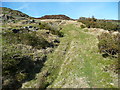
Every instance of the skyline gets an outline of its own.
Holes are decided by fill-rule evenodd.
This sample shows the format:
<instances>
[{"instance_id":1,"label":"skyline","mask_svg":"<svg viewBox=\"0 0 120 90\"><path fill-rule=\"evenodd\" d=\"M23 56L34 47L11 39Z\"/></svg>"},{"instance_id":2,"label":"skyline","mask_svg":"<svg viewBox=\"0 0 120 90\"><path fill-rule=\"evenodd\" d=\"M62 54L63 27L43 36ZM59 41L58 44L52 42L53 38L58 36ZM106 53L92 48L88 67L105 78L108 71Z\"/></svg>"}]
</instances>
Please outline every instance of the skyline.
<instances>
[{"instance_id":1,"label":"skyline","mask_svg":"<svg viewBox=\"0 0 120 90\"><path fill-rule=\"evenodd\" d=\"M41 17L45 15L57 15L61 14L69 16L70 18L77 19L80 17L91 17L93 16L98 19L110 19L117 20L118 18L118 3L116 2L2 2L2 7L5 7L10 8L14 10L18 10L30 16L37 18Z\"/></svg>"}]
</instances>

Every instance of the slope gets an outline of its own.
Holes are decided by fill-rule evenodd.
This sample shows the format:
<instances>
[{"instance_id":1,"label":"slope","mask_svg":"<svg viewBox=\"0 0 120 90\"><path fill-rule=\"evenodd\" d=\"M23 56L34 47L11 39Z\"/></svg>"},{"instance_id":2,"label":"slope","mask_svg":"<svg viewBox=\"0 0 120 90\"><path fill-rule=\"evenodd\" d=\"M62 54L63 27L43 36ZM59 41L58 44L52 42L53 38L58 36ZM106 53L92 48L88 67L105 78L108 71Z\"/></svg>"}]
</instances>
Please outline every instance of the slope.
<instances>
[{"instance_id":1,"label":"slope","mask_svg":"<svg viewBox=\"0 0 120 90\"><path fill-rule=\"evenodd\" d=\"M14 23L19 20L23 20L31 18L33 18L29 16L24 13L21 12L17 10L13 10L9 8L4 7L0 7L0 13L1 11L0 19L4 22L2 23L7 22L9 23L14 22Z\"/></svg>"},{"instance_id":2,"label":"slope","mask_svg":"<svg viewBox=\"0 0 120 90\"><path fill-rule=\"evenodd\" d=\"M76 27L75 22L73 24L69 24L65 26L64 25L62 30L65 35L60 41L61 41L60 45L58 46L54 52L49 54L42 70L36 78L38 78L37 79L27 83L23 85L23 88L28 87L34 87L53 88L110 88L117 87L117 74L116 74L111 71L107 71L103 70L108 66L114 62L115 61L109 58L103 58L99 52L98 51L98 46L97 48L98 41L95 35L93 35L89 33L84 32L80 27Z\"/></svg>"}]
</instances>

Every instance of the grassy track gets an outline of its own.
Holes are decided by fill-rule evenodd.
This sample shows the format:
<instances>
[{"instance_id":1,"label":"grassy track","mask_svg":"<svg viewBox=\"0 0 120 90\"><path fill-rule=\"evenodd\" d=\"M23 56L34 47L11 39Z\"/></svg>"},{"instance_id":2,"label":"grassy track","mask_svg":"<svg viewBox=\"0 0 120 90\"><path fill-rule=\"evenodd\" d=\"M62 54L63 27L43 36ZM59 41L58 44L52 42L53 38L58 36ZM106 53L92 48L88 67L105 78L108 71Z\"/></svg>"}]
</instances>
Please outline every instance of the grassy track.
<instances>
[{"instance_id":1,"label":"grassy track","mask_svg":"<svg viewBox=\"0 0 120 90\"><path fill-rule=\"evenodd\" d=\"M97 45L98 41L96 37L96 36L83 32L82 29L78 28L71 24L64 26L63 31L65 35L62 39L61 37L61 42L59 46L56 48L54 52L49 54L48 56L48 60L46 61L45 65L42 70L43 73L46 69L47 70L51 73L46 78L46 83L47 81L50 85L46 88L112 88L117 87L117 76L111 72L105 72L104 69L105 66L108 66L113 63L113 60L112 60L108 58L104 58L99 54Z\"/></svg>"}]
</instances>

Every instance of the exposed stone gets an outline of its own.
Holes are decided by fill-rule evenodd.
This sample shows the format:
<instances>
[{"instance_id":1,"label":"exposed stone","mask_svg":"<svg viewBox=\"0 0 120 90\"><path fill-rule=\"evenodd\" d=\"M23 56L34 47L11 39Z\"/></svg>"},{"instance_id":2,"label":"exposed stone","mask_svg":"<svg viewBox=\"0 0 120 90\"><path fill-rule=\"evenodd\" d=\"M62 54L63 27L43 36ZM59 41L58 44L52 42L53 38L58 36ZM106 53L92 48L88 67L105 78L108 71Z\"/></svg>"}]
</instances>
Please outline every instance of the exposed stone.
<instances>
[{"instance_id":1,"label":"exposed stone","mask_svg":"<svg viewBox=\"0 0 120 90\"><path fill-rule=\"evenodd\" d=\"M35 23L35 20L30 20L31 23Z\"/></svg>"},{"instance_id":2,"label":"exposed stone","mask_svg":"<svg viewBox=\"0 0 120 90\"><path fill-rule=\"evenodd\" d=\"M17 33L21 30L18 29L14 29L12 31L15 33Z\"/></svg>"},{"instance_id":3,"label":"exposed stone","mask_svg":"<svg viewBox=\"0 0 120 90\"><path fill-rule=\"evenodd\" d=\"M28 27L23 27L23 29L28 29Z\"/></svg>"},{"instance_id":4,"label":"exposed stone","mask_svg":"<svg viewBox=\"0 0 120 90\"><path fill-rule=\"evenodd\" d=\"M2 14L0 16L1 17L3 22L15 23L15 20L24 20L31 17L29 17L29 16L19 11L10 9L11 8L1 7L2 11ZM10 21L9 22L9 20L10 20Z\"/></svg>"},{"instance_id":5,"label":"exposed stone","mask_svg":"<svg viewBox=\"0 0 120 90\"><path fill-rule=\"evenodd\" d=\"M54 43L60 43L60 42L57 38L56 40L55 38Z\"/></svg>"},{"instance_id":6,"label":"exposed stone","mask_svg":"<svg viewBox=\"0 0 120 90\"><path fill-rule=\"evenodd\" d=\"M33 28L33 26L28 26L28 28Z\"/></svg>"},{"instance_id":7,"label":"exposed stone","mask_svg":"<svg viewBox=\"0 0 120 90\"><path fill-rule=\"evenodd\" d=\"M46 32L48 34L51 32Z\"/></svg>"}]
</instances>

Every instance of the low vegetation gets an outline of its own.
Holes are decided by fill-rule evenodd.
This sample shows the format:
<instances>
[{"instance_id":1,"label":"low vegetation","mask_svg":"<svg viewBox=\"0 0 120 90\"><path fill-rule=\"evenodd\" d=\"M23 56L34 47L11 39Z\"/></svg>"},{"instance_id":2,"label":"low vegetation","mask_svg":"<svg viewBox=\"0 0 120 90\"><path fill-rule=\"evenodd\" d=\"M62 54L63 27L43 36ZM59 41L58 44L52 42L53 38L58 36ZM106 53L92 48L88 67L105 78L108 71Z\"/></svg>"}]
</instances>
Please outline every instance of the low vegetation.
<instances>
[{"instance_id":1,"label":"low vegetation","mask_svg":"<svg viewBox=\"0 0 120 90\"><path fill-rule=\"evenodd\" d=\"M117 55L118 58L119 49L118 51L119 46L120 34L113 35L110 33L103 33L99 36L98 37L99 42L98 45L100 52L106 54L104 55L112 56Z\"/></svg>"},{"instance_id":2,"label":"low vegetation","mask_svg":"<svg viewBox=\"0 0 120 90\"><path fill-rule=\"evenodd\" d=\"M44 63L46 59L46 55L42 53L38 53L36 52L37 55L34 54L35 52L32 48L24 46L25 45L12 45L5 43L4 42L3 46L2 65L3 63L2 67L3 83L3 88L20 88L23 82L28 81L34 78L36 73L40 72L40 70L43 66Z\"/></svg>"},{"instance_id":3,"label":"low vegetation","mask_svg":"<svg viewBox=\"0 0 120 90\"><path fill-rule=\"evenodd\" d=\"M82 17L78 19L78 22L81 22L85 24L87 28L100 28L111 31L112 29L112 31L116 31L120 30L119 22L115 21L117 22L111 20L111 21L104 20L100 20L93 17L91 18L89 18Z\"/></svg>"},{"instance_id":4,"label":"low vegetation","mask_svg":"<svg viewBox=\"0 0 120 90\"><path fill-rule=\"evenodd\" d=\"M102 55L104 58L110 57L108 58L110 58L115 61L113 62L114 63L110 66L106 68L110 68L116 73L120 73L118 71L120 70L119 65L119 59L120 49L119 48L120 44L119 40L120 42L120 33L115 34L109 33L102 33L102 34L98 36L99 43L98 44L99 51Z\"/></svg>"},{"instance_id":5,"label":"low vegetation","mask_svg":"<svg viewBox=\"0 0 120 90\"><path fill-rule=\"evenodd\" d=\"M3 14L3 19L4 17L5 22L2 27L2 65L2 83L3 89L7 90L10 88L16 89L27 88L40 88L38 89L45 88L43 89L50 88L118 88L118 71L120 70L118 60L120 51L118 46L120 45L120 35L118 31L120 26L114 21L100 20L93 18L95 17L89 18L81 18L77 21L71 20L58 20L54 21L50 20L44 20L29 18L25 15L20 12L9 9L2 8L6 10ZM91 34L89 28L102 28L110 31L104 32L97 37L97 35ZM15 13L14 18L8 16ZM21 16L28 18L23 20ZM62 18L61 16L56 16L55 18ZM54 19L53 15L49 17L53 19ZM9 14L10 11L14 13ZM16 17L16 13L17 15L19 17ZM100 31L105 31L104 29ZM10 22L5 21L7 20Z\"/></svg>"},{"instance_id":6,"label":"low vegetation","mask_svg":"<svg viewBox=\"0 0 120 90\"><path fill-rule=\"evenodd\" d=\"M60 37L63 37L64 35L60 30L60 28L58 28L58 25L54 23L39 23L40 25L40 29L44 29L49 30L52 34L57 35Z\"/></svg>"},{"instance_id":7,"label":"low vegetation","mask_svg":"<svg viewBox=\"0 0 120 90\"><path fill-rule=\"evenodd\" d=\"M2 36L3 56L2 54L3 65L2 69L3 73L2 72L3 78L3 88L11 88L13 87L17 89L20 88L23 82L30 81L30 80L35 78L36 73L39 73L41 69L44 65L44 63L47 59L47 54L53 51L54 47L59 45L60 42L58 38L62 36L62 33L57 26L55 27L49 25L49 23L45 23L37 22L36 23L32 23L24 25L25 24L15 25L13 24L9 26L9 29L7 26L9 25L5 24L6 27L1 28L3 29ZM18 23L21 22L20 20ZM42 26L44 27L41 27ZM47 49L48 48L50 49Z\"/></svg>"},{"instance_id":8,"label":"low vegetation","mask_svg":"<svg viewBox=\"0 0 120 90\"><path fill-rule=\"evenodd\" d=\"M46 15L44 16L36 19L55 19L68 20L73 20L71 18L65 15Z\"/></svg>"},{"instance_id":9,"label":"low vegetation","mask_svg":"<svg viewBox=\"0 0 120 90\"><path fill-rule=\"evenodd\" d=\"M40 48L45 48L50 46L50 43L47 41L41 36L37 36L36 33L37 32L25 33L18 33L8 32L3 34L3 38L5 39L7 43L16 44L20 44L29 45L33 47L33 48L42 49Z\"/></svg>"},{"instance_id":10,"label":"low vegetation","mask_svg":"<svg viewBox=\"0 0 120 90\"><path fill-rule=\"evenodd\" d=\"M96 87L101 88L116 88L117 86L117 80L116 71L117 58L108 58L110 57L104 58L99 51L98 44L98 40L95 36L85 32L83 32L83 29L76 27L73 25L70 24L63 27L63 31L65 36L59 41L61 41L60 44L53 53L48 54L48 60L45 62L44 66L38 76L36 76L37 80L31 80L31 82L26 82L23 86L22 88L28 88L30 87L35 88L37 87L48 88L92 88ZM31 84L32 82L32 86Z\"/></svg>"}]
</instances>

